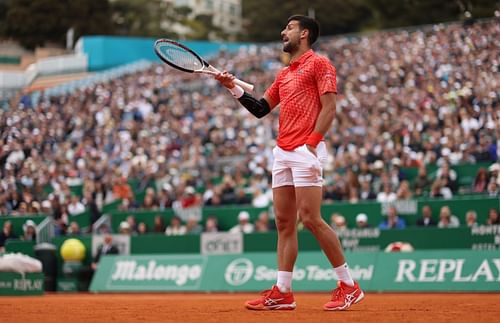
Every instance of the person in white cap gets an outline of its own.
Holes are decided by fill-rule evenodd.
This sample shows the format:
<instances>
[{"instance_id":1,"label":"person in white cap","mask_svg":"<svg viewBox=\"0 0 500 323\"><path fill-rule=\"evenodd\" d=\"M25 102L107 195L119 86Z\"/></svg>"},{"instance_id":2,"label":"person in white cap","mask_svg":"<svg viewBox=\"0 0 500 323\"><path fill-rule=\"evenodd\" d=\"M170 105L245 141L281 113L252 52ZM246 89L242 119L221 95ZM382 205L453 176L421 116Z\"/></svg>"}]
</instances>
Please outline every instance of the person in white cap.
<instances>
[{"instance_id":1,"label":"person in white cap","mask_svg":"<svg viewBox=\"0 0 500 323\"><path fill-rule=\"evenodd\" d=\"M365 213L361 213L356 216L356 225L358 229L368 228L369 226L368 221L368 217Z\"/></svg>"},{"instance_id":2,"label":"person in white cap","mask_svg":"<svg viewBox=\"0 0 500 323\"><path fill-rule=\"evenodd\" d=\"M238 219L239 223L238 224L231 228L229 232L233 233L237 232L241 232L246 234L254 232L254 226L253 224L249 222L250 218L250 214L246 211L241 211L238 215Z\"/></svg>"},{"instance_id":3,"label":"person in white cap","mask_svg":"<svg viewBox=\"0 0 500 323\"><path fill-rule=\"evenodd\" d=\"M28 219L23 225L23 235L21 238L22 240L29 241L36 241L36 225L34 221L30 219Z\"/></svg>"}]
</instances>

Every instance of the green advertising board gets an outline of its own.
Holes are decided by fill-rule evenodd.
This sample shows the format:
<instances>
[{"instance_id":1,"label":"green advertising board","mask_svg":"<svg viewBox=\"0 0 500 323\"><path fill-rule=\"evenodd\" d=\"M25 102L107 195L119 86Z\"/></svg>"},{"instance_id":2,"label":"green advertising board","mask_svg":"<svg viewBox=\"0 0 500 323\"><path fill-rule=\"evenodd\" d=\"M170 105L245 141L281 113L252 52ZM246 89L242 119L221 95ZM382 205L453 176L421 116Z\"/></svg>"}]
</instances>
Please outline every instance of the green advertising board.
<instances>
[{"instance_id":1,"label":"green advertising board","mask_svg":"<svg viewBox=\"0 0 500 323\"><path fill-rule=\"evenodd\" d=\"M44 273L27 273L23 275L19 273L13 272L0 272L0 295L15 295L13 296L22 295L42 295L44 292Z\"/></svg>"},{"instance_id":2,"label":"green advertising board","mask_svg":"<svg viewBox=\"0 0 500 323\"><path fill-rule=\"evenodd\" d=\"M158 291L257 291L269 288L276 280L276 254L270 253L248 253L237 255L184 255L176 256L152 255L130 256L104 256L100 264L89 289L94 292L119 291L141 292ZM500 292L500 255L493 251L455 250L457 251L424 251L409 253L387 253L379 252L357 253L347 253L347 257L353 277L368 291L491 291ZM329 291L335 287L337 278L333 269L321 252L301 252L296 262L293 287L295 291Z\"/></svg>"}]
</instances>

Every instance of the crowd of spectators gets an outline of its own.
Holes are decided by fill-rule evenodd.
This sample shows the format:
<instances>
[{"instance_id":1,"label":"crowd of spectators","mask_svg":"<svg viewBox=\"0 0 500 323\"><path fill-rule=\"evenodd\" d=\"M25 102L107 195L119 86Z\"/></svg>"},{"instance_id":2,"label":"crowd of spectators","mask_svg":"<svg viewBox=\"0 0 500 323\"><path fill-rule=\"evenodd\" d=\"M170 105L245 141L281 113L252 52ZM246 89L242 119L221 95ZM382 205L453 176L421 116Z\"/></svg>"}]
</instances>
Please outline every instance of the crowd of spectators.
<instances>
[{"instance_id":1,"label":"crowd of spectators","mask_svg":"<svg viewBox=\"0 0 500 323\"><path fill-rule=\"evenodd\" d=\"M46 213L54 215L62 233L70 231L71 217L85 209L90 210L92 224L100 216L103 206L114 200L121 200L120 210L162 209L179 206L246 204L262 208L271 204L270 173L278 120L276 111L260 120L253 117L213 79L176 72L166 65L155 65L149 69L121 77L64 95L30 103L25 97L20 105L13 101L8 110L0 110L0 214ZM321 39L317 51L330 58L336 67L338 80L337 117L326 138L330 154L325 170L324 200L357 202L363 200L386 202L423 196L449 198L464 191L498 196L500 182L498 156L500 145L500 25L496 19L467 26L459 24L439 25L426 29L390 31ZM257 85L255 95L260 96L286 62L278 43L264 46L250 46L235 53L220 53L212 62ZM492 165L480 170L471 187L459 187L453 166L457 164L487 162ZM418 177L410 183L404 171L405 167L419 167ZM176 233L189 230L181 224L171 223L164 229ZM435 175L427 174L426 166L434 164L440 166ZM142 231L156 231L165 224L155 221L155 228L141 228ZM83 186L81 195L75 195L70 188ZM144 200L134 192L145 192Z\"/></svg>"}]
</instances>

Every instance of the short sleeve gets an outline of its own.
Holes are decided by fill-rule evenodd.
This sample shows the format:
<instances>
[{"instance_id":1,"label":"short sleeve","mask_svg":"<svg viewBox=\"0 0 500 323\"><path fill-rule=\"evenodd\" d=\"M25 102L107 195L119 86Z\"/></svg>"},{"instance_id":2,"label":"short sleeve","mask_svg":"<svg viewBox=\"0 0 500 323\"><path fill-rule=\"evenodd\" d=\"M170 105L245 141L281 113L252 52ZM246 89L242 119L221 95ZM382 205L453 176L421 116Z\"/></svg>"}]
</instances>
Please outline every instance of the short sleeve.
<instances>
[{"instance_id":1,"label":"short sleeve","mask_svg":"<svg viewBox=\"0 0 500 323\"><path fill-rule=\"evenodd\" d=\"M274 102L278 103L280 102L279 89L279 83L281 78L282 72L281 70L277 75L274 81L271 86L267 89L265 93L267 97L268 97Z\"/></svg>"},{"instance_id":2,"label":"short sleeve","mask_svg":"<svg viewBox=\"0 0 500 323\"><path fill-rule=\"evenodd\" d=\"M320 96L326 93L331 92L337 94L336 77L336 69L326 57L321 57L315 61L315 72L317 86Z\"/></svg>"}]
</instances>

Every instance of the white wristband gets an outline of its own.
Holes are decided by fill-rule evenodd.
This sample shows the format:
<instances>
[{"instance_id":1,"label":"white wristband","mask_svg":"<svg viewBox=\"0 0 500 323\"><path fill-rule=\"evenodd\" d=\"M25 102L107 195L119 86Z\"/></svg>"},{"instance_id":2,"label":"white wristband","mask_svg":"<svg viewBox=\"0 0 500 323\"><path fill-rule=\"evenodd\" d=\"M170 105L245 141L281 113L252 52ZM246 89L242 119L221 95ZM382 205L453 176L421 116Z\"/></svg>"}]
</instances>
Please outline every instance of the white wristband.
<instances>
[{"instance_id":1,"label":"white wristband","mask_svg":"<svg viewBox=\"0 0 500 323\"><path fill-rule=\"evenodd\" d=\"M229 89L228 89L235 98L238 99L243 96L244 92L244 91L239 85L235 85L233 88Z\"/></svg>"}]
</instances>

